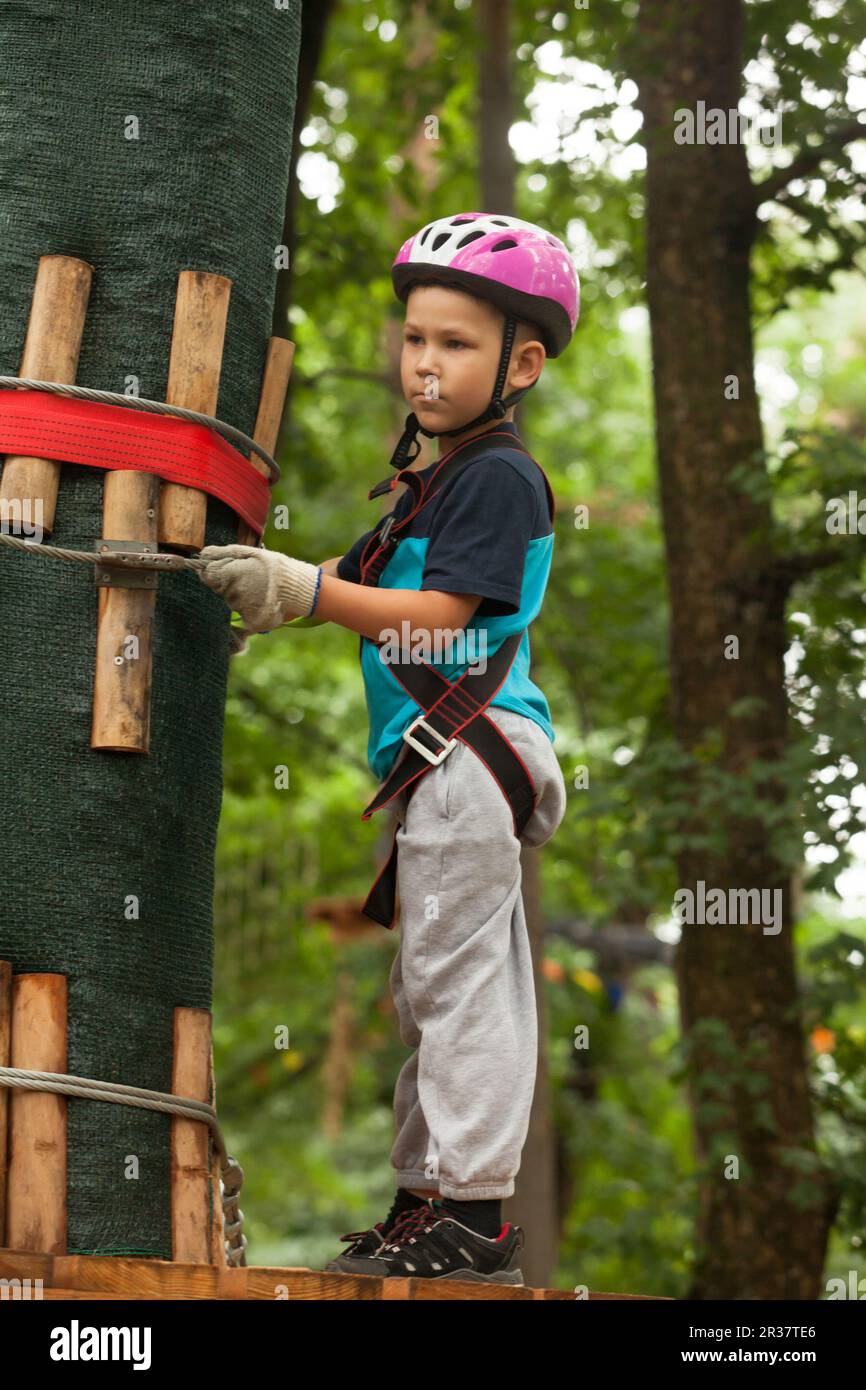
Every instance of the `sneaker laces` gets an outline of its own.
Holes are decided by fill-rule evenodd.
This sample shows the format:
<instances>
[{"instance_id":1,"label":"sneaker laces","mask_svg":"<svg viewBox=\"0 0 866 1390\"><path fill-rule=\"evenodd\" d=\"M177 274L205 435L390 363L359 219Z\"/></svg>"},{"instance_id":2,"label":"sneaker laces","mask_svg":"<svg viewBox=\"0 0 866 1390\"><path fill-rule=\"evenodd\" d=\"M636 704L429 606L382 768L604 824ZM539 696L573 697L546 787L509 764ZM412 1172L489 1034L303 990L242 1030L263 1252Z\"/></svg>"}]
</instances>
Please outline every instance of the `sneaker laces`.
<instances>
[{"instance_id":1,"label":"sneaker laces","mask_svg":"<svg viewBox=\"0 0 866 1390\"><path fill-rule=\"evenodd\" d=\"M374 1231L383 1239L389 1242L391 1237L406 1221L410 1216L414 1216L418 1211L424 1211L429 1217L429 1211L425 1204L424 1208L413 1207L400 1213L395 1219L390 1231L385 1235L384 1230L385 1222L377 1222L373 1227L366 1230L348 1233L340 1237L340 1241L353 1242L362 1239Z\"/></svg>"},{"instance_id":2,"label":"sneaker laces","mask_svg":"<svg viewBox=\"0 0 866 1390\"><path fill-rule=\"evenodd\" d=\"M397 1221L390 1234L386 1239L386 1247L391 1248L397 1248L417 1233L425 1226L442 1219L432 1206L425 1202L423 1206L411 1209L403 1214ZM395 1241L394 1236L399 1236Z\"/></svg>"},{"instance_id":3,"label":"sneaker laces","mask_svg":"<svg viewBox=\"0 0 866 1390\"><path fill-rule=\"evenodd\" d=\"M340 1240L344 1242L348 1241L353 1243L371 1233L371 1231L377 1231L381 1234L382 1223L376 1223L375 1227L362 1231L348 1233L339 1237Z\"/></svg>"}]
</instances>

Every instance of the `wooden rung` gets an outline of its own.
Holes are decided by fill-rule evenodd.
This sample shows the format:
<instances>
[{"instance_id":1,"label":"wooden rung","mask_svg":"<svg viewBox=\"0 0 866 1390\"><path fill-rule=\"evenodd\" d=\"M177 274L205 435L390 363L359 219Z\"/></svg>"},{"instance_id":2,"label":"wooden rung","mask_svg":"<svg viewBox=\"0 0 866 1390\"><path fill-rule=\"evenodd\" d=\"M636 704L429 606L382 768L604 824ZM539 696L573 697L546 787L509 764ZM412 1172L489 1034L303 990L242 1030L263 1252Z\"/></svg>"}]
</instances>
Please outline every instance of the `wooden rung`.
<instances>
[{"instance_id":1,"label":"wooden rung","mask_svg":"<svg viewBox=\"0 0 866 1390\"><path fill-rule=\"evenodd\" d=\"M66 1250L67 1230L66 1195L67 1173L67 1099L59 1094L13 1088L10 1097L10 1120L6 1239L11 1248L59 1253ZM46 973L13 975L12 981L11 1067L62 1073L67 1072L67 981L65 976Z\"/></svg>"},{"instance_id":2,"label":"wooden rung","mask_svg":"<svg viewBox=\"0 0 866 1390\"><path fill-rule=\"evenodd\" d=\"M227 277L188 269L179 274L169 364L166 402L216 417L225 334L232 283ZM160 543L197 551L204 546L208 494L196 489L163 482L160 498L158 535Z\"/></svg>"},{"instance_id":3,"label":"wooden rung","mask_svg":"<svg viewBox=\"0 0 866 1390\"><path fill-rule=\"evenodd\" d=\"M212 1241L209 1199L211 1173L208 1167L209 1128L206 1123L173 1116L171 1143L171 1188L172 1256L174 1261L210 1265ZM210 1066L212 1021L209 1011L195 1008L174 1008L172 1094L210 1103Z\"/></svg>"},{"instance_id":4,"label":"wooden rung","mask_svg":"<svg viewBox=\"0 0 866 1390\"><path fill-rule=\"evenodd\" d=\"M39 258L25 342L18 376L69 384L75 383L89 297L94 270L90 264L80 258L62 255L45 255ZM34 525L41 524L46 534L53 532L61 469L60 461L10 455L6 459L0 480L0 501L19 504Z\"/></svg>"},{"instance_id":5,"label":"wooden rung","mask_svg":"<svg viewBox=\"0 0 866 1390\"><path fill-rule=\"evenodd\" d=\"M0 960L0 1066L7 1067L11 1065L12 968L10 962ZM8 1167L8 1122L10 1089L0 1084L0 1247L6 1245L6 1214Z\"/></svg>"},{"instance_id":6,"label":"wooden rung","mask_svg":"<svg viewBox=\"0 0 866 1390\"><path fill-rule=\"evenodd\" d=\"M252 437L268 454L274 455L277 444L291 372L295 346L292 341L275 336L269 340L262 380L255 429ZM251 528L241 521L238 528L238 544L257 545L258 538ZM267 465L254 453L250 453L250 461L263 476L268 476Z\"/></svg>"},{"instance_id":7,"label":"wooden rung","mask_svg":"<svg viewBox=\"0 0 866 1390\"><path fill-rule=\"evenodd\" d=\"M153 588L99 588L96 650L90 747L95 750L147 753L149 749L152 666L156 596L156 575L152 575ZM104 478L102 540L149 542L156 551L160 478L147 472L129 470L107 471Z\"/></svg>"},{"instance_id":8,"label":"wooden rung","mask_svg":"<svg viewBox=\"0 0 866 1390\"><path fill-rule=\"evenodd\" d=\"M221 1171L220 1157L214 1145L212 1169L210 1176L213 1210L213 1220L211 1226L210 1263L222 1267L227 1267L227 1258L225 1246L225 1224L220 1187ZM211 1040L208 1062L208 1094L205 1099L216 1109L216 1091L213 1048Z\"/></svg>"}]
</instances>

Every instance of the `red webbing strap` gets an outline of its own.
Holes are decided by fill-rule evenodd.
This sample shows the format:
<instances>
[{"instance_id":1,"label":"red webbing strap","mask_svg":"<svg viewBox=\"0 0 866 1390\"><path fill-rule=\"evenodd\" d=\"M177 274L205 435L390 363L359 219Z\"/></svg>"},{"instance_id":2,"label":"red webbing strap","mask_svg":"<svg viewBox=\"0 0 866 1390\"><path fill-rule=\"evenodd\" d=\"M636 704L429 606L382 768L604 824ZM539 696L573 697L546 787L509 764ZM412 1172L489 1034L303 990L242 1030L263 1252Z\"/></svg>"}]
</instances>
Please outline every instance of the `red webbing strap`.
<instances>
[{"instance_id":1,"label":"red webbing strap","mask_svg":"<svg viewBox=\"0 0 866 1390\"><path fill-rule=\"evenodd\" d=\"M169 482L198 489L221 499L260 536L265 530L271 494L268 481L229 441L207 426L168 415L158 415L126 407L25 390L0 390L0 454L50 459L116 470L139 470L155 474Z\"/></svg>"}]
</instances>

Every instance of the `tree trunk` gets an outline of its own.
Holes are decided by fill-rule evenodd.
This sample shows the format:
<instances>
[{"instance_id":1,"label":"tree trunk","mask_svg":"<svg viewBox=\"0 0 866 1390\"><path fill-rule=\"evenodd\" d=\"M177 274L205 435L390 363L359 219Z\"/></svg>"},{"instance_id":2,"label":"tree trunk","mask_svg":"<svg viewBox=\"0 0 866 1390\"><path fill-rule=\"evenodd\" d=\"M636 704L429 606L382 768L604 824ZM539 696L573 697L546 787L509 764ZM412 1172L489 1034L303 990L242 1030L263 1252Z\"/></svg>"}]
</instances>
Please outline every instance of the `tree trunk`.
<instances>
[{"instance_id":1,"label":"tree trunk","mask_svg":"<svg viewBox=\"0 0 866 1390\"><path fill-rule=\"evenodd\" d=\"M80 384L122 392L135 376L141 396L165 399L177 274L188 268L226 275L232 282L218 415L251 432L271 322L291 144L301 7L225 0L219 6L22 0L0 10L4 79L0 108L0 181L5 193L0 260L0 372L18 373L37 261L45 253L71 254L92 263L94 276L78 374ZM161 577L157 596L150 754L95 752L89 748L98 593L90 569L4 550L0 558L0 775L4 789L0 812L4 859L0 952L20 972L57 972L69 979L69 1072L168 1092L172 1077L172 1017L175 1006L211 1008L214 854L221 797L221 758L228 659L228 608L192 574ZM169 1117L120 1105L75 1100L68 1102L68 1250L72 1253L171 1257ZM63 465L53 545L91 549L102 532L103 473L94 467ZM237 518L224 504L209 498L206 542L223 545L236 539ZM130 894L140 903L137 921L124 914Z\"/></svg>"},{"instance_id":2,"label":"tree trunk","mask_svg":"<svg viewBox=\"0 0 866 1390\"><path fill-rule=\"evenodd\" d=\"M297 63L297 85L287 195L284 213L282 241L288 252L288 265L278 277L274 302L273 333L278 336L292 337L288 315L293 297L293 262L297 242L296 215L299 190L296 172L297 162L301 151L300 136L308 118L313 83L317 76L328 27L337 0L317 0L317 4L303 4L300 51ZM291 397L291 378L288 395Z\"/></svg>"},{"instance_id":3,"label":"tree trunk","mask_svg":"<svg viewBox=\"0 0 866 1390\"><path fill-rule=\"evenodd\" d=\"M754 227L750 178L743 144L676 144L674 112L679 108L736 109L740 91L743 8L739 0L654 0L641 6L632 75L638 83L647 149L647 285L651 318L658 461L669 579L672 715L677 738L708 770L730 779L721 793L692 808L682 833L722 835L709 850L688 843L676 860L682 888L758 889L781 893L782 923L779 934L765 933L755 913L741 925L684 924L677 959L682 1025L692 1064L688 1071L701 1176L697 1263L690 1298L816 1299L835 1194L816 1157L794 961L788 873L768 847L768 831L753 802L757 793L769 807L783 799L779 776L749 781L756 759L774 762L786 751L784 588L754 582L756 562L769 546L770 506L738 489L730 473L743 467L752 481L765 478L761 425L754 385L749 295L749 258ZM710 783L697 774L689 780L693 796Z\"/></svg>"},{"instance_id":4,"label":"tree trunk","mask_svg":"<svg viewBox=\"0 0 866 1390\"><path fill-rule=\"evenodd\" d=\"M539 852L524 848L521 854L523 877L522 896L535 969L539 1035L537 1074L529 1127L513 1195L502 1208L505 1218L526 1227L528 1244L520 1265L528 1284L547 1287L555 1267L559 1235L557 1214L554 1141L547 1053L547 1037L543 978L540 972L543 941ZM515 162L507 136L514 116L511 70L510 5L499 0L481 0L479 7L479 117L481 209L485 211L514 216ZM520 430L520 406L515 410L515 422Z\"/></svg>"},{"instance_id":5,"label":"tree trunk","mask_svg":"<svg viewBox=\"0 0 866 1390\"><path fill-rule=\"evenodd\" d=\"M514 215L515 162L508 137L510 127L514 119L511 77L510 19L511 15L510 0L479 0L479 98L479 157L481 202L483 211Z\"/></svg>"}]
</instances>

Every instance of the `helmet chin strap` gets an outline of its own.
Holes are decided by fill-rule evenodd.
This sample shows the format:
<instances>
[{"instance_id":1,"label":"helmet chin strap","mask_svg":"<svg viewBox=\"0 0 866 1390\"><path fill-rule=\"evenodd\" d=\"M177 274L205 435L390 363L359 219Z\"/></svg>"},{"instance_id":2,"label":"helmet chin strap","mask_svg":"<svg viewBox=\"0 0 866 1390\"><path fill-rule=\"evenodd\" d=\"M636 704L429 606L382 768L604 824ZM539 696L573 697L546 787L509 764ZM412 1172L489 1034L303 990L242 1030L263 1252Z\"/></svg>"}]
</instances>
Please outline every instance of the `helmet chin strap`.
<instances>
[{"instance_id":1,"label":"helmet chin strap","mask_svg":"<svg viewBox=\"0 0 866 1390\"><path fill-rule=\"evenodd\" d=\"M415 413L411 412L406 418L403 433L389 462L391 466L400 469L412 463L421 452L421 445L417 437L419 431L428 437L460 435L491 420L503 419L509 408L520 400L531 387L524 387L510 393L508 397L502 399L501 393L504 387L516 329L516 320L507 314L503 335L503 341L495 383L491 400L485 410L474 419L456 428L448 430L431 430L421 425Z\"/></svg>"}]
</instances>

